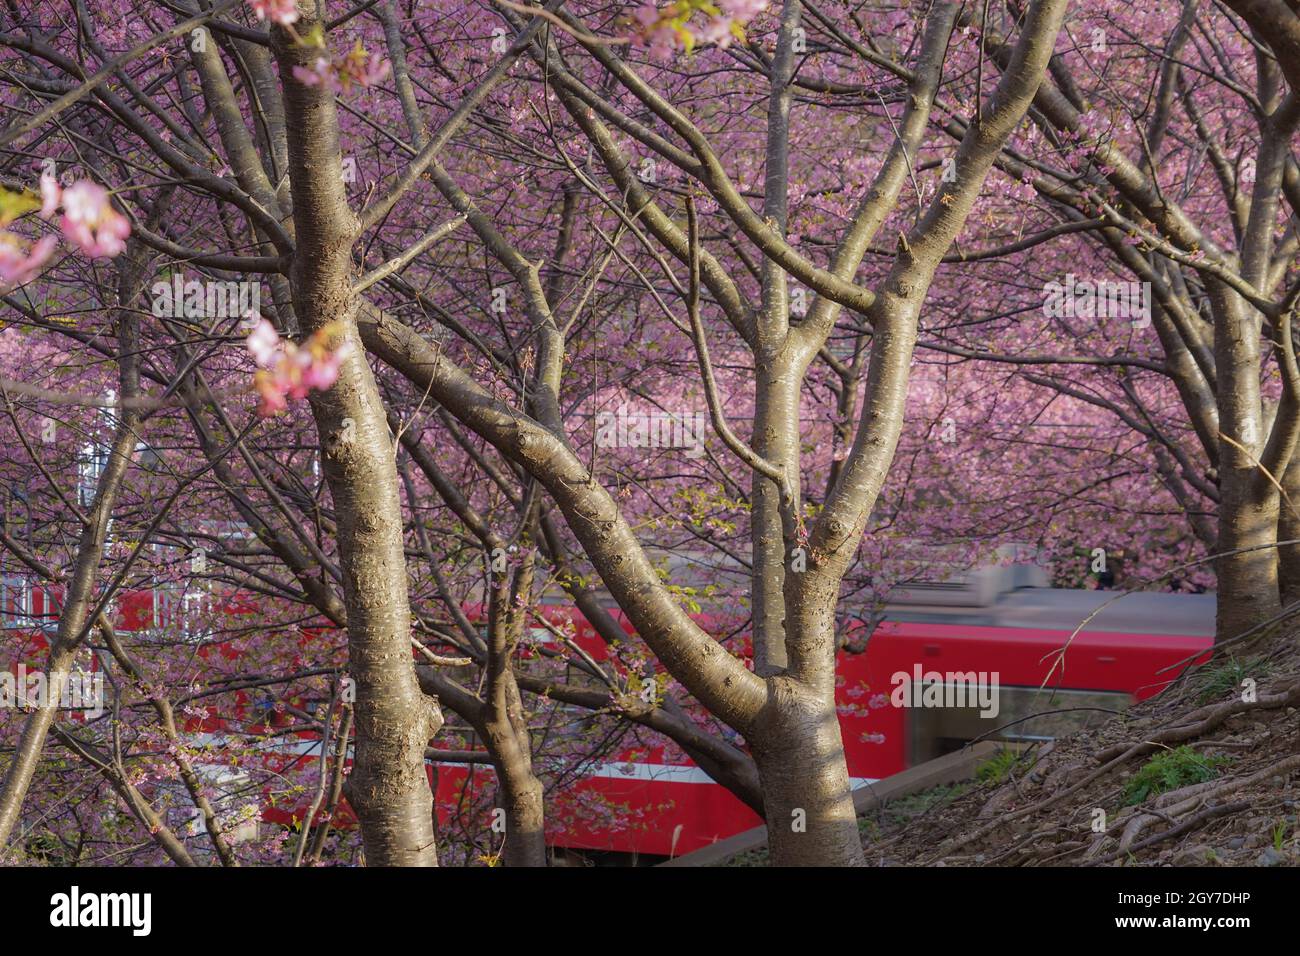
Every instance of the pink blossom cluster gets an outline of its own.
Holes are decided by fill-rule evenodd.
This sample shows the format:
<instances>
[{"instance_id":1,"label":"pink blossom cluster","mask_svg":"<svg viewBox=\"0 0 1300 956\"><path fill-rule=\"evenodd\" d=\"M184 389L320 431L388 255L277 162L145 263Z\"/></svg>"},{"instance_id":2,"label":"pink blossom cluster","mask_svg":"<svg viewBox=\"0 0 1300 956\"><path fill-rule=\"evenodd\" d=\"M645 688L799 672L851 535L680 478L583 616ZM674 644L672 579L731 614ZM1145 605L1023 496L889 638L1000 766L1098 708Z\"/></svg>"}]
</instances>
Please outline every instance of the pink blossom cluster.
<instances>
[{"instance_id":1,"label":"pink blossom cluster","mask_svg":"<svg viewBox=\"0 0 1300 956\"><path fill-rule=\"evenodd\" d=\"M354 85L366 88L379 84L389 75L391 68L389 61L376 53L368 53L359 40L347 55L336 61L327 55L318 57L310 67L294 66L293 71L294 78L307 86L321 86L336 94L347 90Z\"/></svg>"},{"instance_id":2,"label":"pink blossom cluster","mask_svg":"<svg viewBox=\"0 0 1300 956\"><path fill-rule=\"evenodd\" d=\"M768 7L769 0L716 0L716 4L707 0L677 0L662 9L653 2L643 2L632 15L639 29L638 40L650 48L651 54L659 58L666 57L679 47L689 50L698 43L712 44L725 49L735 38L744 38L743 27ZM697 13L706 18L702 25L690 26Z\"/></svg>"},{"instance_id":3,"label":"pink blossom cluster","mask_svg":"<svg viewBox=\"0 0 1300 956\"><path fill-rule=\"evenodd\" d=\"M39 217L49 221L62 206L61 229L66 239L89 257L112 257L122 252L131 230L129 220L113 208L108 191L90 180L80 180L64 190L53 176L46 174L41 177ZM0 285L20 285L31 281L47 263L57 246L57 237L51 234L32 242L0 229Z\"/></svg>"},{"instance_id":4,"label":"pink blossom cluster","mask_svg":"<svg viewBox=\"0 0 1300 956\"><path fill-rule=\"evenodd\" d=\"M57 244L57 238L51 234L30 245L24 240L5 231L0 231L0 286L21 285L31 281L38 273L52 254Z\"/></svg>"},{"instance_id":5,"label":"pink blossom cluster","mask_svg":"<svg viewBox=\"0 0 1300 956\"><path fill-rule=\"evenodd\" d=\"M250 0L250 5L255 15L258 20L269 20L282 26L288 26L297 21L299 17L295 0Z\"/></svg>"},{"instance_id":6,"label":"pink blossom cluster","mask_svg":"<svg viewBox=\"0 0 1300 956\"><path fill-rule=\"evenodd\" d=\"M66 238L91 258L116 256L125 249L125 241L130 234L130 222L112 207L108 191L103 187L89 180L81 180L63 190L52 175L42 175L40 186L42 199L41 218L50 219L61 204L64 211L60 224Z\"/></svg>"},{"instance_id":7,"label":"pink blossom cluster","mask_svg":"<svg viewBox=\"0 0 1300 956\"><path fill-rule=\"evenodd\" d=\"M301 345L281 339L273 325L264 318L259 320L247 340L247 347L259 368L254 377L254 385L260 396L258 415L269 418L287 409L287 398L303 399L311 389L326 390L337 380L341 363L350 352L349 344L342 340L342 328L336 323L331 323L315 332Z\"/></svg>"}]
</instances>

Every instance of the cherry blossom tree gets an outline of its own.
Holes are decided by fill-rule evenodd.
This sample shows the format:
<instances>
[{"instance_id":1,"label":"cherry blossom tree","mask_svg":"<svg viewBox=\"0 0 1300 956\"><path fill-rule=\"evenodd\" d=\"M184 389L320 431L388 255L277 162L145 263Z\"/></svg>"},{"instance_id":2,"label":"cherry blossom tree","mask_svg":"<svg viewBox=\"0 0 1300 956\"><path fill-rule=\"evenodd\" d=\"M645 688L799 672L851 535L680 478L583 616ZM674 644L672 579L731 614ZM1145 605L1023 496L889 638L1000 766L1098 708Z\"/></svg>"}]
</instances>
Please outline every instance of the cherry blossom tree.
<instances>
[{"instance_id":1,"label":"cherry blossom tree","mask_svg":"<svg viewBox=\"0 0 1300 956\"><path fill-rule=\"evenodd\" d=\"M863 861L835 709L836 657L893 580L883 569L918 540L960 548L970 561L1008 538L1044 546L1069 584L1094 547L1135 552L1138 571L1163 575L1199 551L1275 541L1278 507L1257 476L1287 474L1291 392L1223 384L1262 378L1256 349L1225 375L1205 360L1204 314L1286 320L1288 300L1205 238L1231 232L1231 212L1199 195L1176 214L1152 159L1128 159L1140 125L1106 135L1080 98L1123 104L1154 69L1195 110L1203 73L1168 74L1178 22L1206 63L1243 44L1219 9L1085 10L1058 0L992 5L807 2L531 3L155 2L120 10L74 2L12 5L2 28L6 215L0 249L7 322L50 349L50 369L25 369L15 345L3 379L20 406L6 446L20 448L58 398L85 418L95 389L117 388L123 495L100 473L99 544L5 538L5 558L73 589L46 664L91 641L130 710L128 753L114 752L107 724L70 727L31 717L0 800L0 845L25 804L46 808L41 722L87 777L112 790L157 853L177 863L356 860L357 839L333 825L354 813L367 864L434 864L439 856L530 866L546 862L547 813L610 728L671 743L766 818L776 863L854 865ZM1041 311L1045 284L1117 259L1151 286L1158 345L1015 320ZM100 601L170 574L224 595L207 617L237 658L213 651L197 666L183 643L158 656L94 612ZM195 768L219 758L190 739L216 722L279 802L300 829L254 845L230 842L223 804ZM1232 431L1235 491L1217 493L1188 442L1225 453L1211 418L1245 395L1281 397L1269 453ZM505 834L484 827L482 803L440 816L425 768L490 765ZM53 513L73 464L37 447L17 457ZM1087 74L1093 25L1134 37L1132 62ZM1205 136L1151 114L1189 183ZM1259 559L1249 552L1217 566L1226 608L1239 607ZM271 766L253 738L313 740L311 765ZM1286 288L1286 242L1251 227L1274 288ZM1281 109L1281 67L1262 65L1248 99ZM582 647L556 603L577 608L607 649L600 660ZM173 795L207 823L204 841L179 834L164 805ZM258 289L257 305L208 308L225 285ZM65 379L77 363L96 363L94 389ZM1242 532L1243 513L1271 515L1263 538ZM266 715L247 712L263 687L281 698ZM588 729L567 736L537 731L569 720ZM1276 185L1290 167L1256 161ZM86 312L58 322L77 294ZM129 289L111 272L139 268Z\"/></svg>"}]
</instances>

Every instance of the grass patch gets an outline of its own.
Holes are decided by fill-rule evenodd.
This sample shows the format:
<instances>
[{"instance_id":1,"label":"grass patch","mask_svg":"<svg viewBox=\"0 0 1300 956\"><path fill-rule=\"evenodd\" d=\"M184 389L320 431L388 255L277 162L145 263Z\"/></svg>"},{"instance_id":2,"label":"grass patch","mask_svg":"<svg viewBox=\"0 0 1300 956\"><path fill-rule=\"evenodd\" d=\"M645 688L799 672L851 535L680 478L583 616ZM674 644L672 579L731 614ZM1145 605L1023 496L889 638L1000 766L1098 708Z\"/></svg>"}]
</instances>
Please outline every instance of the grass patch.
<instances>
[{"instance_id":1,"label":"grass patch","mask_svg":"<svg viewBox=\"0 0 1300 956\"><path fill-rule=\"evenodd\" d=\"M939 786L914 794L894 799L883 806L858 818L858 827L865 847L880 840L887 830L904 825L923 816L933 809L949 804L972 788L968 781Z\"/></svg>"},{"instance_id":2,"label":"grass patch","mask_svg":"<svg viewBox=\"0 0 1300 956\"><path fill-rule=\"evenodd\" d=\"M988 759L979 765L975 772L976 780L982 784L999 784L1005 781L1010 775L1012 770L1020 760L1020 754L1016 751L1004 748L999 750Z\"/></svg>"},{"instance_id":3,"label":"grass patch","mask_svg":"<svg viewBox=\"0 0 1300 956\"><path fill-rule=\"evenodd\" d=\"M902 824L922 815L934 808L951 802L968 790L970 786L967 782L945 785L941 785L919 793L895 799L880 809L880 816L889 824Z\"/></svg>"},{"instance_id":4,"label":"grass patch","mask_svg":"<svg viewBox=\"0 0 1300 956\"><path fill-rule=\"evenodd\" d=\"M1227 659L1217 664L1207 665L1196 673L1196 680L1199 685L1198 702L1204 704L1221 697L1241 691L1242 683L1249 677L1257 681L1268 674L1273 668L1272 662L1255 658L1242 660L1230 655Z\"/></svg>"},{"instance_id":5,"label":"grass patch","mask_svg":"<svg viewBox=\"0 0 1300 956\"><path fill-rule=\"evenodd\" d=\"M1228 757L1198 754L1190 745L1183 745L1175 749L1162 752L1153 757L1135 773L1125 786L1124 799L1125 805L1134 805L1142 802L1150 796L1175 790L1182 787L1215 779L1219 774L1218 768L1229 761Z\"/></svg>"}]
</instances>

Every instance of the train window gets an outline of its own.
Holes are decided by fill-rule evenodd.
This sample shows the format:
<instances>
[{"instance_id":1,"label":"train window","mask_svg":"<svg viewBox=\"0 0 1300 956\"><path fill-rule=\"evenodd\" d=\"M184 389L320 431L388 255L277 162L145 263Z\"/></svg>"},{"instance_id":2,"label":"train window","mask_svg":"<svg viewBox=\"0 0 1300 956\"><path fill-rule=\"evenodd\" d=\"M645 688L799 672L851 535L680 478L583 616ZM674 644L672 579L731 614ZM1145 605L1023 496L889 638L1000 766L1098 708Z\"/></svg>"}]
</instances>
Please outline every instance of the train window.
<instances>
[{"instance_id":1,"label":"train window","mask_svg":"<svg viewBox=\"0 0 1300 956\"><path fill-rule=\"evenodd\" d=\"M101 442L90 442L83 446L78 457L78 494L80 506L87 507L91 504L98 489L98 481L108 463L109 447Z\"/></svg>"},{"instance_id":2,"label":"train window","mask_svg":"<svg viewBox=\"0 0 1300 956\"><path fill-rule=\"evenodd\" d=\"M16 577L5 577L0 580L0 624L5 628L27 628L32 626L32 592L30 582L25 579Z\"/></svg>"},{"instance_id":3,"label":"train window","mask_svg":"<svg viewBox=\"0 0 1300 956\"><path fill-rule=\"evenodd\" d=\"M544 627L532 627L528 629L528 638L536 644L551 645L559 643L557 639L550 630Z\"/></svg>"},{"instance_id":4,"label":"train window","mask_svg":"<svg viewBox=\"0 0 1300 956\"><path fill-rule=\"evenodd\" d=\"M166 640L180 639L186 641L198 641L210 637L213 632L212 626L213 602L212 595L206 591L189 589L179 593L157 588L152 591L152 612L151 629L160 638Z\"/></svg>"},{"instance_id":5,"label":"train window","mask_svg":"<svg viewBox=\"0 0 1300 956\"><path fill-rule=\"evenodd\" d=\"M213 608L212 596L204 591L187 591L184 595L182 601L181 628L185 639L195 641L210 637L213 633L211 617Z\"/></svg>"},{"instance_id":6,"label":"train window","mask_svg":"<svg viewBox=\"0 0 1300 956\"><path fill-rule=\"evenodd\" d=\"M1133 698L1126 692L1078 690L1059 690L1003 686L998 689L998 711L996 716L982 716L979 707L914 707L909 710L907 744L909 767L954 751L977 739L1025 742L1048 740L1097 725L1132 703Z\"/></svg>"}]
</instances>

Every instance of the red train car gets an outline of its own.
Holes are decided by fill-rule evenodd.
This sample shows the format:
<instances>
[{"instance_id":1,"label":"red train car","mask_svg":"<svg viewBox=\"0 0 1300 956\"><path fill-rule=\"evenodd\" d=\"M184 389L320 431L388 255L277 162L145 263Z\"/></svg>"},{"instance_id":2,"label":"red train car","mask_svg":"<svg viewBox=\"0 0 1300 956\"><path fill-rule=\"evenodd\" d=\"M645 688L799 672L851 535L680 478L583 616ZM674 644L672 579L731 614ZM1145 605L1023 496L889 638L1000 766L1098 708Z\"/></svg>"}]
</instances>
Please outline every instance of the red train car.
<instances>
[{"instance_id":1,"label":"red train car","mask_svg":"<svg viewBox=\"0 0 1300 956\"><path fill-rule=\"evenodd\" d=\"M837 701L849 772L855 787L861 787L979 739L1042 740L1104 717L1165 688L1189 662L1203 662L1213 641L1214 595L1136 594L1046 588L1022 567L986 569L898 595L869 635L865 625L850 626L839 659ZM762 823L758 816L665 741L643 731L637 745L582 766L575 783L552 795L548 808L551 844L574 852L666 857L686 853ZM34 650L57 617L58 595L7 580L0 601L6 626L30 631ZM122 594L115 615L127 631L173 623L185 617L186 606L152 591ZM492 787L490 767L439 764L434 774L440 816L446 821L459 805L467 782ZM609 659L609 649L574 609L551 605L542 611L553 622L572 622L575 643L599 662ZM267 760L313 760L314 739L304 735L279 742ZM714 633L735 633L736 622L699 615L696 620ZM267 821L288 824L296 814L290 806L267 812ZM233 599L222 604L223 613L246 615L253 606ZM613 607L610 611L632 638L633 628ZM532 635L541 644L553 639L544 628ZM188 729L220 734L218 724ZM247 700L241 699L236 710L248 718Z\"/></svg>"},{"instance_id":2,"label":"red train car","mask_svg":"<svg viewBox=\"0 0 1300 956\"><path fill-rule=\"evenodd\" d=\"M1205 662L1214 637L1214 595L1114 593L1028 586L1024 567L977 571L957 582L901 594L872 633L850 627L846 643L859 649L839 653L837 701L849 773L858 788L979 739L1041 740L1097 722L1165 688L1188 664ZM552 844L574 850L667 857L688 852L762 823L760 817L670 746L639 746L590 765L573 789L554 798ZM572 619L577 643L597 660L606 659L606 648L578 612L555 609L556 618ZM440 800L453 806L468 771L440 773ZM726 623L699 616L697 621L716 632L731 631ZM604 814L578 808L584 802L605 807ZM610 611L630 634L633 630L617 610Z\"/></svg>"}]
</instances>

